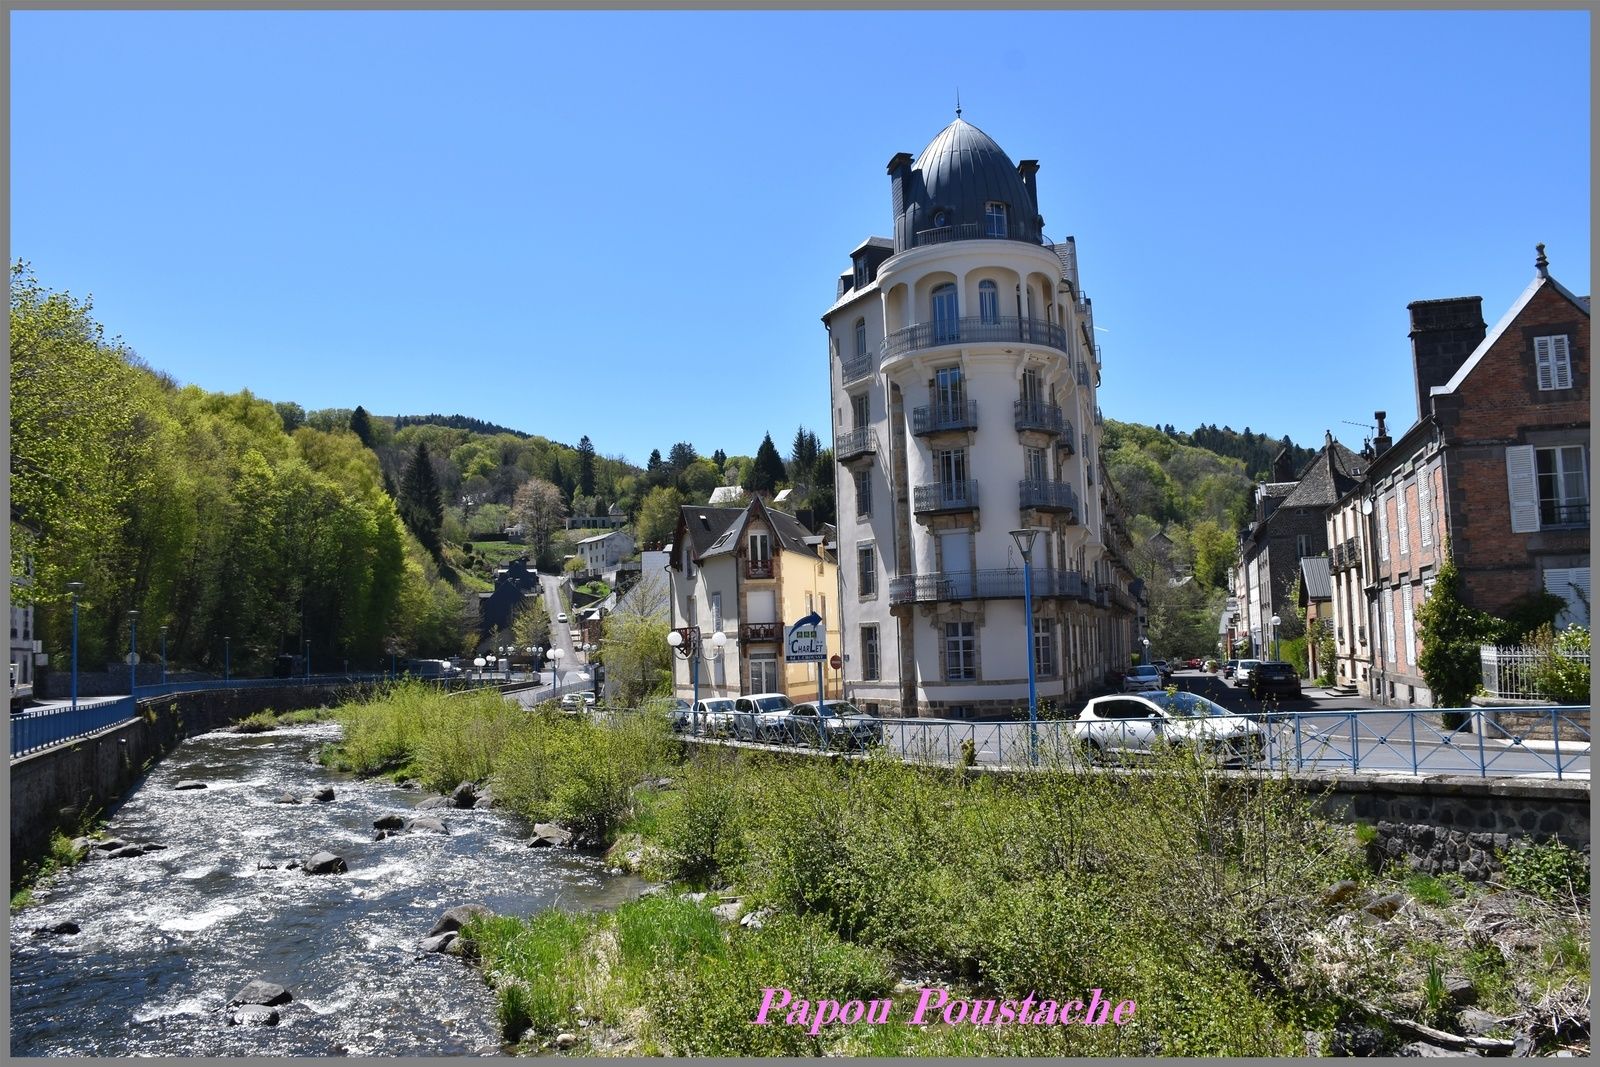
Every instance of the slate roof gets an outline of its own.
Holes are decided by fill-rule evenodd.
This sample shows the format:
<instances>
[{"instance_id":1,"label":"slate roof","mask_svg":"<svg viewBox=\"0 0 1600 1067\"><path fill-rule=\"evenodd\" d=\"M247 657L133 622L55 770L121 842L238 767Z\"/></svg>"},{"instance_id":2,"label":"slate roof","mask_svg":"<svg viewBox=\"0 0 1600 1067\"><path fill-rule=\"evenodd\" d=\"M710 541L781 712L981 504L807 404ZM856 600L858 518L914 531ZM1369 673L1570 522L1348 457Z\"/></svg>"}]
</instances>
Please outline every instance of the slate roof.
<instances>
[{"instance_id":1,"label":"slate roof","mask_svg":"<svg viewBox=\"0 0 1600 1067\"><path fill-rule=\"evenodd\" d=\"M754 509L760 506L774 534L779 549L796 552L815 558L820 558L817 548L804 540L813 535L792 515L767 507L757 500L746 508L717 508L706 506L681 506L680 516L695 559L733 553L737 548Z\"/></svg>"},{"instance_id":2,"label":"slate roof","mask_svg":"<svg viewBox=\"0 0 1600 1067\"><path fill-rule=\"evenodd\" d=\"M1318 557L1305 557L1300 560L1304 594L1306 598L1313 601L1322 600L1331 600L1332 592L1329 559L1323 555Z\"/></svg>"},{"instance_id":3,"label":"slate roof","mask_svg":"<svg viewBox=\"0 0 1600 1067\"><path fill-rule=\"evenodd\" d=\"M946 226L976 225L982 230L987 202L994 201L1008 204L1009 237L1038 243L1041 239L1037 207L1012 160L989 135L958 117L929 143L912 165L904 215L910 234L935 227L938 210L947 212Z\"/></svg>"},{"instance_id":4,"label":"slate roof","mask_svg":"<svg viewBox=\"0 0 1600 1067\"><path fill-rule=\"evenodd\" d=\"M1455 392L1492 347L1517 318L1541 289L1548 285L1589 315L1588 298L1578 297L1552 277L1536 276L1514 304L1486 335L1484 339L1445 385L1431 387L1430 395Z\"/></svg>"},{"instance_id":5,"label":"slate roof","mask_svg":"<svg viewBox=\"0 0 1600 1067\"><path fill-rule=\"evenodd\" d=\"M680 506L680 519L685 531L685 535L695 558L702 556L730 526L745 514L745 508L722 508L707 506Z\"/></svg>"},{"instance_id":6,"label":"slate roof","mask_svg":"<svg viewBox=\"0 0 1600 1067\"><path fill-rule=\"evenodd\" d=\"M1326 508L1356 485L1360 472L1366 468L1366 460L1337 441L1331 441L1315 457L1291 492L1283 501L1279 508Z\"/></svg>"}]
</instances>

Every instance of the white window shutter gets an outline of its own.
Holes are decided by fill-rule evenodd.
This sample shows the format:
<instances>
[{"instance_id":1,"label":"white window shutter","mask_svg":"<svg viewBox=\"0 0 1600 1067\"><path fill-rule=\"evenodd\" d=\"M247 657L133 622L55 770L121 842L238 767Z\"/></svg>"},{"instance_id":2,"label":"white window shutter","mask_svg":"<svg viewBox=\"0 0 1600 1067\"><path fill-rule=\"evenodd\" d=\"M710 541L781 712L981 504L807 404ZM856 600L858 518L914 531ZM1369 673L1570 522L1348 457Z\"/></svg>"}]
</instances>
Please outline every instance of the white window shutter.
<instances>
[{"instance_id":1,"label":"white window shutter","mask_svg":"<svg viewBox=\"0 0 1600 1067\"><path fill-rule=\"evenodd\" d=\"M1395 662L1395 627L1394 594L1393 589L1385 589L1384 594L1384 616L1383 653L1386 664L1393 666Z\"/></svg>"},{"instance_id":2,"label":"white window shutter","mask_svg":"<svg viewBox=\"0 0 1600 1067\"><path fill-rule=\"evenodd\" d=\"M1553 389L1568 389L1572 387L1569 349L1567 335L1560 335L1550 338Z\"/></svg>"},{"instance_id":3,"label":"white window shutter","mask_svg":"<svg viewBox=\"0 0 1600 1067\"><path fill-rule=\"evenodd\" d=\"M1577 568L1551 568L1544 571L1544 586L1547 593L1562 598L1566 603L1566 608L1556 618L1556 627L1561 629L1574 622L1588 626L1590 618L1588 606L1590 591L1589 567Z\"/></svg>"},{"instance_id":4,"label":"white window shutter","mask_svg":"<svg viewBox=\"0 0 1600 1067\"><path fill-rule=\"evenodd\" d=\"M1407 556L1409 552L1409 529L1406 486L1403 482L1398 488L1395 498L1396 502L1398 551L1400 556Z\"/></svg>"},{"instance_id":5,"label":"white window shutter","mask_svg":"<svg viewBox=\"0 0 1600 1067\"><path fill-rule=\"evenodd\" d=\"M1411 584L1402 587L1403 616L1404 625L1402 646L1404 650L1407 667L1415 671L1416 659L1415 627L1413 605L1413 590Z\"/></svg>"},{"instance_id":6,"label":"white window shutter","mask_svg":"<svg viewBox=\"0 0 1600 1067\"><path fill-rule=\"evenodd\" d=\"M1531 446L1507 446L1506 451L1506 463L1512 532L1535 532L1540 528L1538 490L1535 469L1535 449Z\"/></svg>"},{"instance_id":7,"label":"white window shutter","mask_svg":"<svg viewBox=\"0 0 1600 1067\"><path fill-rule=\"evenodd\" d=\"M1538 384L1538 390L1547 391L1555 388L1554 381L1554 372L1553 337L1537 337L1534 341Z\"/></svg>"},{"instance_id":8,"label":"white window shutter","mask_svg":"<svg viewBox=\"0 0 1600 1067\"><path fill-rule=\"evenodd\" d=\"M1431 546L1433 537L1432 480L1430 471L1424 470L1418 480L1418 503L1421 545L1425 547Z\"/></svg>"},{"instance_id":9,"label":"white window shutter","mask_svg":"<svg viewBox=\"0 0 1600 1067\"><path fill-rule=\"evenodd\" d=\"M1388 497L1380 496L1377 501L1378 521L1379 557L1381 561L1388 561L1389 557L1388 517Z\"/></svg>"}]
</instances>

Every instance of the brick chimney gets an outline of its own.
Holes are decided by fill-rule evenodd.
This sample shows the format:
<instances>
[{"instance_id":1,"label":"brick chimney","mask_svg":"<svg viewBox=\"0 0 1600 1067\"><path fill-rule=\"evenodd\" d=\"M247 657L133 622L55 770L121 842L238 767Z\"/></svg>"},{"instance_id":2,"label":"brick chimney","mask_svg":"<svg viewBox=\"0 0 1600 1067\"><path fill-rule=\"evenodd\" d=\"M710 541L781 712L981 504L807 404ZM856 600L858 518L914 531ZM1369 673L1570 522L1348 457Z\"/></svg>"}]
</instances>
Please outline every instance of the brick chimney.
<instances>
[{"instance_id":1,"label":"brick chimney","mask_svg":"<svg viewBox=\"0 0 1600 1067\"><path fill-rule=\"evenodd\" d=\"M899 152L887 164L887 172L891 179L892 214L895 222L894 240L895 252L903 251L910 246L911 235L906 231L904 216L910 192L907 186L914 158L910 153Z\"/></svg>"},{"instance_id":2,"label":"brick chimney","mask_svg":"<svg viewBox=\"0 0 1600 1067\"><path fill-rule=\"evenodd\" d=\"M1429 396L1432 387L1445 385L1487 334L1482 314L1480 296L1415 301L1407 306L1410 313L1415 379L1419 420L1432 412Z\"/></svg>"}]
</instances>

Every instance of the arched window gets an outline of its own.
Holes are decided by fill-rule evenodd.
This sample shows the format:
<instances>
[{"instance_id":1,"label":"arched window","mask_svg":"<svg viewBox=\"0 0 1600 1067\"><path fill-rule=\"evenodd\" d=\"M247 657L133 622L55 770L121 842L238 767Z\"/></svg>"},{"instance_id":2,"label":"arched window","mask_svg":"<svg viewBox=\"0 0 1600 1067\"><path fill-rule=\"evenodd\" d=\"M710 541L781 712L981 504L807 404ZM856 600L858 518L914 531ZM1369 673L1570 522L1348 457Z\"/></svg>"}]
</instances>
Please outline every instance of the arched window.
<instances>
[{"instance_id":1,"label":"arched window","mask_svg":"<svg viewBox=\"0 0 1600 1067\"><path fill-rule=\"evenodd\" d=\"M994 324L998 322L998 293L996 283L991 280L982 280L979 285L979 301L981 322L985 324Z\"/></svg>"},{"instance_id":2,"label":"arched window","mask_svg":"<svg viewBox=\"0 0 1600 1067\"><path fill-rule=\"evenodd\" d=\"M934 325L935 343L952 343L959 340L959 317L956 287L950 283L945 283L934 289L931 295Z\"/></svg>"},{"instance_id":3,"label":"arched window","mask_svg":"<svg viewBox=\"0 0 1600 1067\"><path fill-rule=\"evenodd\" d=\"M866 325L864 317L856 321L854 329L855 343L855 354L857 358L866 356Z\"/></svg>"}]
</instances>

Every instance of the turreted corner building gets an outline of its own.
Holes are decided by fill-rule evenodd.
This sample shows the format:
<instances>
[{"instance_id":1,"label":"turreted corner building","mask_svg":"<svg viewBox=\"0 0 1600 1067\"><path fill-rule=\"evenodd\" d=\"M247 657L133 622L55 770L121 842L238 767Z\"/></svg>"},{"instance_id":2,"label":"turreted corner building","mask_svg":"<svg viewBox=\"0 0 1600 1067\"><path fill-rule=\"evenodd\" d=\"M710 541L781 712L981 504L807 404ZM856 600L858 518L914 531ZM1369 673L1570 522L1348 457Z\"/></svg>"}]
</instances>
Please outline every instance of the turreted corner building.
<instances>
[{"instance_id":1,"label":"turreted corner building","mask_svg":"<svg viewBox=\"0 0 1600 1067\"><path fill-rule=\"evenodd\" d=\"M1101 416L1095 400L1101 364L1088 299L1080 287L1074 241L1048 242L1039 206L1036 160L1014 163L994 140L958 116L916 157L900 152L888 162L894 238L870 237L855 248L826 314L839 506L838 544L845 694L869 714L1007 719L1026 712L1029 632L1036 651L1039 699L1055 703L1084 697L1137 649L1140 587L1128 562L1128 542L1099 458ZM1039 529L1032 551L1033 620L1025 622L1023 561L1012 530Z\"/></svg>"}]
</instances>

